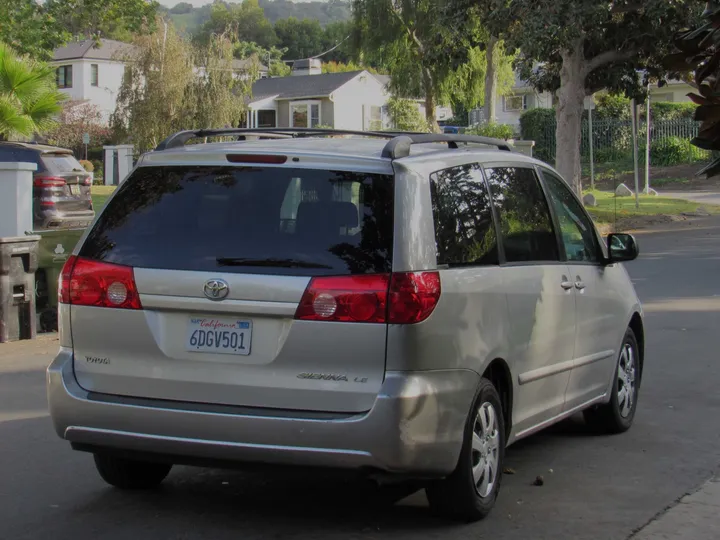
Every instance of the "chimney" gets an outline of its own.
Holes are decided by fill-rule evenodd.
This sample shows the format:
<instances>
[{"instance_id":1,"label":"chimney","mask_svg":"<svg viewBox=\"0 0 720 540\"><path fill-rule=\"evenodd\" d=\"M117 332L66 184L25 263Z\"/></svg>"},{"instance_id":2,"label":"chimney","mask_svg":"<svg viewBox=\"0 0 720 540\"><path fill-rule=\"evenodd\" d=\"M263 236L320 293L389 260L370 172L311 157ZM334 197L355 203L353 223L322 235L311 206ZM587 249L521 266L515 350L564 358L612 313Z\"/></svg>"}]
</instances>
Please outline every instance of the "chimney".
<instances>
[{"instance_id":1,"label":"chimney","mask_svg":"<svg viewBox=\"0 0 720 540\"><path fill-rule=\"evenodd\" d=\"M317 58L311 58L309 59L298 60L293 63L292 72L290 73L294 76L301 75L317 75L322 73L322 61Z\"/></svg>"}]
</instances>

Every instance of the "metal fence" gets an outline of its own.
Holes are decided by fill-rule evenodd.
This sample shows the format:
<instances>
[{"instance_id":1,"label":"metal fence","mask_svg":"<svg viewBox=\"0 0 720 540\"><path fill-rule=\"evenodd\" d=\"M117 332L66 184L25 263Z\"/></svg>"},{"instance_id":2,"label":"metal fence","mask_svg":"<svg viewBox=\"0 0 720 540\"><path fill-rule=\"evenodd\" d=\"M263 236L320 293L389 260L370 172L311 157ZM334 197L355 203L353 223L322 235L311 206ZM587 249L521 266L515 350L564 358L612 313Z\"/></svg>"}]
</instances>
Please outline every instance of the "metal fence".
<instances>
[{"instance_id":1,"label":"metal fence","mask_svg":"<svg viewBox=\"0 0 720 540\"><path fill-rule=\"evenodd\" d=\"M651 122L651 163L655 165L676 165L710 160L710 153L693 146L690 142L698 133L700 123L690 119L675 119ZM593 120L593 142L594 160L596 164L601 164L632 161L633 157L632 136L632 120ZM535 147L535 153L549 161L555 161L556 141L555 137L556 123L552 122L545 127L545 147ZM583 163L589 163L589 122L583 119L581 152ZM647 125L641 122L638 127L639 160L644 163L647 129Z\"/></svg>"}]
</instances>

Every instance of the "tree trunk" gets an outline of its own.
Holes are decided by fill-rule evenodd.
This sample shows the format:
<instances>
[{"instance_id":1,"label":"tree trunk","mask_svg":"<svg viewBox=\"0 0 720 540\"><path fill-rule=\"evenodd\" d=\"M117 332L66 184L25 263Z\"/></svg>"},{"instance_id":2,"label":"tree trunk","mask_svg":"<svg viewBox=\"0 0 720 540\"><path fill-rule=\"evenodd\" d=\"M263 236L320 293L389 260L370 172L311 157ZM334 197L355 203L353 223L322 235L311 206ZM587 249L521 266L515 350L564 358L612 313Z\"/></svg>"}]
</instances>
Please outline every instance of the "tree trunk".
<instances>
[{"instance_id":1,"label":"tree trunk","mask_svg":"<svg viewBox=\"0 0 720 540\"><path fill-rule=\"evenodd\" d=\"M582 115L584 106L585 90L585 62L582 41L578 41L572 50L561 51L562 65L560 73L561 83L558 95L556 138L556 168L565 179L581 195L581 157Z\"/></svg>"},{"instance_id":2,"label":"tree trunk","mask_svg":"<svg viewBox=\"0 0 720 540\"><path fill-rule=\"evenodd\" d=\"M436 117L436 105L434 93L434 86L431 74L427 69L423 69L423 84L425 92L425 111L426 121L428 125L431 133L440 133L440 129Z\"/></svg>"},{"instance_id":3,"label":"tree trunk","mask_svg":"<svg viewBox=\"0 0 720 540\"><path fill-rule=\"evenodd\" d=\"M495 123L497 120L496 110L497 88L497 70L495 52L498 41L497 37L491 37L488 43L486 52L487 58L487 63L485 83L485 107L484 105L485 120L489 123Z\"/></svg>"}]
</instances>

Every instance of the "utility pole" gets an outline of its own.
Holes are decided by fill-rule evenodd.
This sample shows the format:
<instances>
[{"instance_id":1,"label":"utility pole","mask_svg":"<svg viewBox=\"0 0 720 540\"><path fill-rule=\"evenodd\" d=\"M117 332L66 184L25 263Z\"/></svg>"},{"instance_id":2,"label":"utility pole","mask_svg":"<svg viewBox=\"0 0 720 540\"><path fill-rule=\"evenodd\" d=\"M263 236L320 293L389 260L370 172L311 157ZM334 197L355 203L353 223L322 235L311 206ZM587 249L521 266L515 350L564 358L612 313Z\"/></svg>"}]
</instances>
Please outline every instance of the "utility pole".
<instances>
[{"instance_id":1,"label":"utility pole","mask_svg":"<svg viewBox=\"0 0 720 540\"><path fill-rule=\"evenodd\" d=\"M646 136L645 161L645 193L649 195L650 189L650 167L651 145L651 115L650 90L650 84L648 84L648 92L646 100L646 127L647 131Z\"/></svg>"},{"instance_id":2,"label":"utility pole","mask_svg":"<svg viewBox=\"0 0 720 540\"><path fill-rule=\"evenodd\" d=\"M636 208L639 208L639 172L638 141L637 118L637 113L636 100L632 98L631 103L632 134L633 148L634 170L635 192L635 200Z\"/></svg>"}]
</instances>

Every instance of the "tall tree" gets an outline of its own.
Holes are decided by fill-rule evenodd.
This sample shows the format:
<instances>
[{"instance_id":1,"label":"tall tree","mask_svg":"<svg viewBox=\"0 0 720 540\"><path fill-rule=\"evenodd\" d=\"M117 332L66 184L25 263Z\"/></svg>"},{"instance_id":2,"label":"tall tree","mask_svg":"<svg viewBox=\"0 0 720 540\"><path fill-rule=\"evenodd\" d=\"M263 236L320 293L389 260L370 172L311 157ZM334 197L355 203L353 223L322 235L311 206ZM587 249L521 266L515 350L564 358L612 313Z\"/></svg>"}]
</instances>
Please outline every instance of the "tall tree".
<instances>
[{"instance_id":1,"label":"tall tree","mask_svg":"<svg viewBox=\"0 0 720 540\"><path fill-rule=\"evenodd\" d=\"M484 31L471 8L463 18L455 19L442 0L353 0L353 12L355 27L354 42L365 62L380 67L391 75L390 90L402 98L424 98L427 121L433 131L439 130L436 118L436 109L439 102L450 102L457 92L463 92L462 99L467 100L468 92L474 92L476 100L481 101L482 84L479 88L475 81L484 79L483 53L475 46Z\"/></svg>"},{"instance_id":2,"label":"tall tree","mask_svg":"<svg viewBox=\"0 0 720 540\"><path fill-rule=\"evenodd\" d=\"M323 61L328 62L349 63L352 59L351 37L353 29L353 25L352 21L341 21L328 24L324 29L322 44L323 52L332 50L322 57Z\"/></svg>"},{"instance_id":3,"label":"tall tree","mask_svg":"<svg viewBox=\"0 0 720 540\"><path fill-rule=\"evenodd\" d=\"M495 35L504 37L508 46L520 51L517 66L522 77L530 82L539 90L557 92L557 141L556 168L580 190L581 163L580 159L581 125L584 98L602 89L625 93L632 97L642 97L649 78L663 76L661 60L669 51L674 33L689 24L699 13L700 0L479 0L454 0L451 4L458 15L479 5L484 11L484 21Z\"/></svg>"},{"instance_id":4,"label":"tall tree","mask_svg":"<svg viewBox=\"0 0 720 540\"><path fill-rule=\"evenodd\" d=\"M161 29L151 35L138 38L135 43L139 49L124 79L118 96L117 107L112 117L111 124L119 139L132 141L141 151L150 150L166 137L174 132L193 127L214 128L237 125L244 110L244 100L249 94L250 78L235 75L233 71L233 44L226 34L212 35L208 44L195 48L177 34L173 26L169 25L166 37Z\"/></svg>"},{"instance_id":5,"label":"tall tree","mask_svg":"<svg viewBox=\"0 0 720 540\"><path fill-rule=\"evenodd\" d=\"M241 3L232 3L216 2L212 4L210 18L204 24L197 36L197 41L204 44L208 44L212 35L220 35L228 33L237 41L247 41L254 42L262 47L269 48L277 43L277 38L271 23L265 16L263 9L259 5L257 0L245 0Z\"/></svg>"},{"instance_id":6,"label":"tall tree","mask_svg":"<svg viewBox=\"0 0 720 540\"><path fill-rule=\"evenodd\" d=\"M158 3L154 0L48 0L45 7L53 17L56 23L74 36L81 36L95 39L103 37L113 39L128 40L132 39L133 35L142 31L154 23L158 7Z\"/></svg>"},{"instance_id":7,"label":"tall tree","mask_svg":"<svg viewBox=\"0 0 720 540\"><path fill-rule=\"evenodd\" d=\"M0 12L2 16L0 23L0 42L10 45L17 53L30 56L39 60L51 60L53 50L63 44L71 37L68 31L59 25L53 16L44 5L32 0L0 0Z\"/></svg>"},{"instance_id":8,"label":"tall tree","mask_svg":"<svg viewBox=\"0 0 720 540\"><path fill-rule=\"evenodd\" d=\"M71 149L78 156L84 155L83 134L87 133L90 137L91 145L103 144L110 140L110 131L107 125L107 120L97 106L87 101L68 101L63 104L62 112L59 114L57 126L48 133L46 137L50 144Z\"/></svg>"},{"instance_id":9,"label":"tall tree","mask_svg":"<svg viewBox=\"0 0 720 540\"><path fill-rule=\"evenodd\" d=\"M278 39L279 47L287 49L285 56L286 59L299 59L311 57L323 52L324 39L324 33L322 28L317 20L304 19L300 20L293 17L289 17L291 18L278 20L275 24L274 28Z\"/></svg>"},{"instance_id":10,"label":"tall tree","mask_svg":"<svg viewBox=\"0 0 720 540\"><path fill-rule=\"evenodd\" d=\"M54 69L46 65L20 56L8 46L0 43L0 140L21 136L27 137L37 133L46 132L56 125L55 117L62 111L61 103L67 97L56 89L54 77Z\"/></svg>"}]
</instances>

